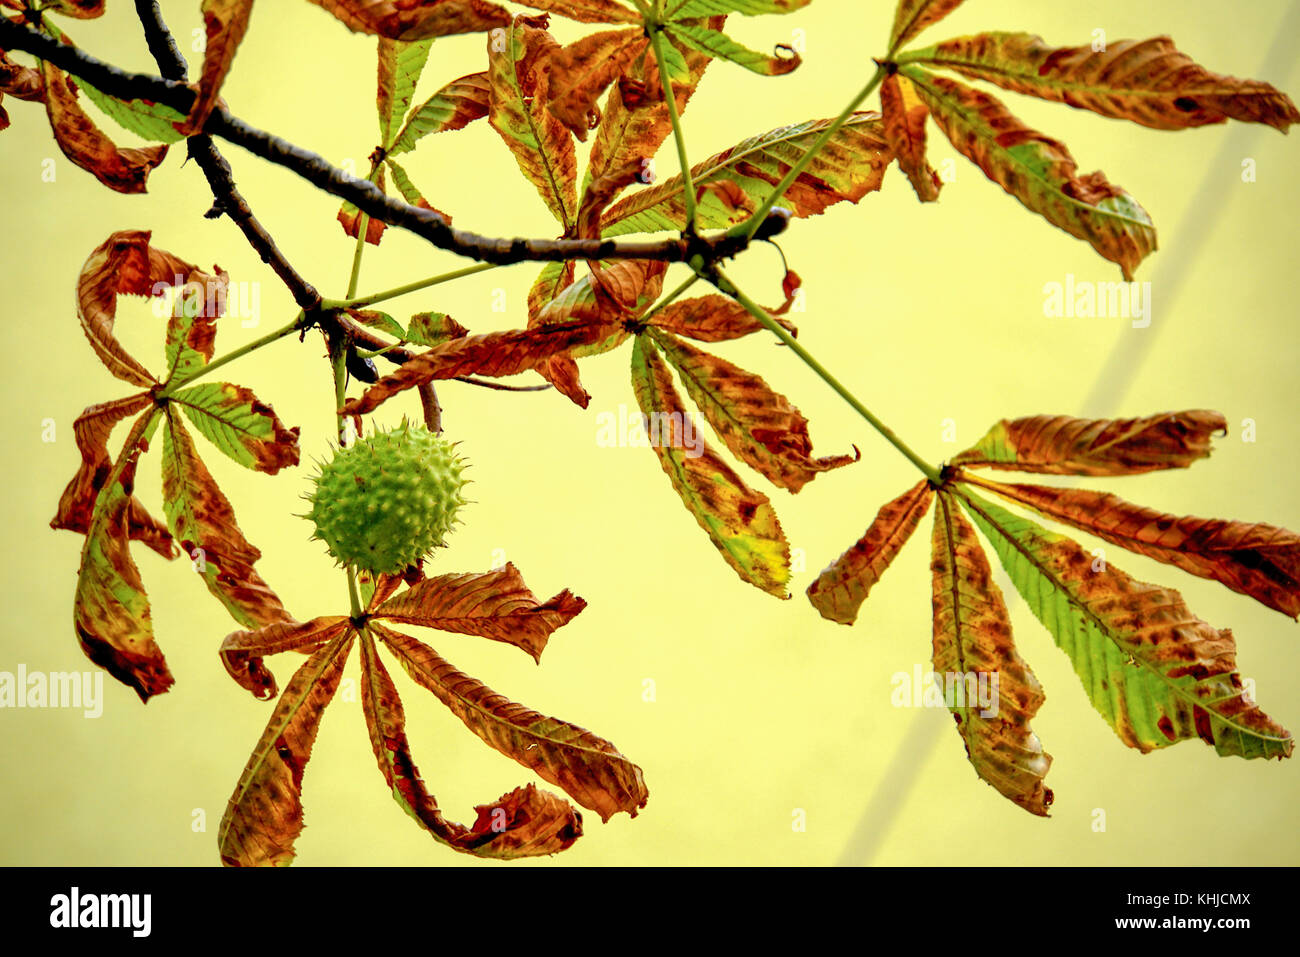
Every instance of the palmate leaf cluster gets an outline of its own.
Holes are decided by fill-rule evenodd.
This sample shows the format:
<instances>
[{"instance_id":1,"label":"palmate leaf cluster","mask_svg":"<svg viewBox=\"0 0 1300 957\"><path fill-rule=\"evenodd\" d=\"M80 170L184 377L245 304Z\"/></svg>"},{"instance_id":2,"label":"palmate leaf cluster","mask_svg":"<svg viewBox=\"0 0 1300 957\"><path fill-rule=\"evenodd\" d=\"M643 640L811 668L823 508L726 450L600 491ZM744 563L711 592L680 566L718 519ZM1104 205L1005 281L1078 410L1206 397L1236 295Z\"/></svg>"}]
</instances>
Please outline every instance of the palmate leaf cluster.
<instances>
[{"instance_id":1,"label":"palmate leaf cluster","mask_svg":"<svg viewBox=\"0 0 1300 957\"><path fill-rule=\"evenodd\" d=\"M793 117L658 182L653 162L681 122L706 72L736 66L773 78L800 67L793 48L752 51L728 35L731 17L794 14L811 0L525 0L526 16L486 0L311 0L351 30L377 38L377 130L367 180L448 224L456 210L453 184L422 184L416 151L436 135L489 126L551 215L561 239L600 240L639 234L749 234L774 205L798 220L881 190L894 163L923 203L938 200L943 184L925 157L930 121L958 151L1032 213L1088 244L1129 278L1157 245L1155 225L1138 200L1099 172L1081 173L1068 146L1020 120L988 86L1160 130L1183 130L1237 119L1285 130L1300 118L1289 97L1265 83L1210 72L1163 38L1056 47L1029 33L991 31L916 47L917 37L961 5L961 0L900 0L868 90L879 89L880 111L851 108L838 118ZM646 805L642 772L603 738L500 697L393 624L415 625L511 643L538 659L549 636L586 606L568 591L539 603L514 568L427 577L421 567L363 582L363 611L297 621L253 568L258 558L182 421L238 463L271 474L299 462L298 434L247 388L225 382L194 383L212 360L226 273L208 273L152 245L147 230L117 231L89 256L77 284L78 318L97 357L134 392L86 409L74 427L82 461L51 524L86 535L74 604L75 633L89 657L147 698L172 686L130 543L141 542L169 560L182 551L242 628L225 639L220 656L234 679L263 700L278 693L264 657L293 650L308 656L287 685L231 799L219 836L225 863L289 863L302 825L301 772L351 649L359 647L367 728L383 778L399 804L439 842L475 856L516 857L564 850L582 833L580 811L530 784L482 807L470 827L445 818L410 758L400 697L378 654L381 646L478 736L603 818ZM1207 455L1219 414L1197 411L1107 421L1044 416L1003 420L982 441L882 508L865 535L807 589L824 618L851 624L876 580L932 510L933 663L938 673L999 675L1000 700L992 715L966 701L952 705L957 727L976 772L1011 800L1037 815L1049 811L1048 755L1030 725L1045 695L1012 640L1009 617L978 536L985 537L1023 598L1073 662L1091 702L1127 745L1144 751L1199 737L1224 755L1288 757L1293 740L1243 693L1232 634L1195 619L1174 590L1138 582L1069 539L985 498L991 495L1248 595L1294 618L1300 611L1300 538L1272 525L1170 516L1102 492L991 481L983 468L1104 477L1186 466ZM626 347L631 386L672 489L738 578L776 597L790 597L790 548L773 504L727 457L786 493L862 458L858 451L815 456L807 419L763 378L704 348L766 331L795 342L788 316L800 279L787 269L782 306L764 311L732 294L713 261L696 254L692 280L666 293L667 262L645 257L542 264L518 328L476 332L438 310L398 318L352 305L337 311L402 358L337 410L356 419L443 380L536 374L581 408L590 403L579 362ZM205 130L245 33L258 27L251 0L202 0L207 43L190 111L105 93L45 61L24 67L0 51L0 130L9 124L2 97L41 103L66 157L118 193L141 193L174 144ZM176 278L202 294L178 297L165 331L165 372L155 376L113 337L118 295L155 295ZM435 42L461 34L485 47L483 68L418 96ZM165 522L132 495L136 468L160 429ZM56 0L31 15L5 0L0 7L69 45L49 14L95 18L105 3ZM392 227L345 200L336 218L361 251ZM121 148L82 109L80 93L116 123L152 145ZM686 442L692 415L677 383L724 449ZM591 27L567 45L551 33L553 15ZM113 427L135 416L123 445L110 455ZM712 281L719 293L685 296L694 278Z\"/></svg>"}]
</instances>

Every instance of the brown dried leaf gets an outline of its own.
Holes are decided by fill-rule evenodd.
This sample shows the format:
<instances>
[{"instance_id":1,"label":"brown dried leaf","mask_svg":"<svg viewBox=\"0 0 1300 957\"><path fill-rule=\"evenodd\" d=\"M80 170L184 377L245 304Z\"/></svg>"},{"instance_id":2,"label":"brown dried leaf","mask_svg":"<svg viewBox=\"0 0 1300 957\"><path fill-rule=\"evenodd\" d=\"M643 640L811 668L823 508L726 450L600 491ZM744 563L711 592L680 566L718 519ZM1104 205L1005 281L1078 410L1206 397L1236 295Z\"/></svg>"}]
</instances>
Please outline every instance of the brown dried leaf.
<instances>
[{"instance_id":1,"label":"brown dried leaf","mask_svg":"<svg viewBox=\"0 0 1300 957\"><path fill-rule=\"evenodd\" d=\"M96 354L114 376L133 385L147 387L157 384L156 378L126 352L113 334L118 295L156 296L155 287L174 286L179 276L181 284L195 282L207 287L218 279L165 251L150 246L151 231L145 230L124 230L112 234L91 253L80 271L77 293L78 315L83 330Z\"/></svg>"},{"instance_id":2,"label":"brown dried leaf","mask_svg":"<svg viewBox=\"0 0 1300 957\"><path fill-rule=\"evenodd\" d=\"M356 632L349 629L319 649L296 672L281 697L230 798L220 826L218 838L222 863L228 866L288 866L295 856L294 843L304 827L301 794L302 779L324 712L336 692Z\"/></svg>"},{"instance_id":3,"label":"brown dried leaf","mask_svg":"<svg viewBox=\"0 0 1300 957\"><path fill-rule=\"evenodd\" d=\"M1266 83L1212 73L1178 50L1168 35L1144 40L1108 41L1101 51L1091 45L1055 49L1034 34L994 32L951 39L902 58L928 63L1017 92L1162 130L1181 130L1234 120L1266 124L1284 132L1300 119L1300 113L1285 94Z\"/></svg>"},{"instance_id":4,"label":"brown dried leaf","mask_svg":"<svg viewBox=\"0 0 1300 957\"><path fill-rule=\"evenodd\" d=\"M1210 456L1213 433L1226 434L1226 423L1220 412L1192 410L1138 418L1096 420L1046 415L999 421L979 442L950 461L951 466L987 466L998 469L1038 473L1084 475L1128 475L1170 468L1186 468L1199 459Z\"/></svg>"},{"instance_id":5,"label":"brown dried leaf","mask_svg":"<svg viewBox=\"0 0 1300 957\"><path fill-rule=\"evenodd\" d=\"M3 50L0 50L0 92L22 100L41 102L44 98L44 82L39 70L19 64L9 59Z\"/></svg>"},{"instance_id":6,"label":"brown dried leaf","mask_svg":"<svg viewBox=\"0 0 1300 957\"><path fill-rule=\"evenodd\" d=\"M255 570L254 565L262 553L244 538L230 504L197 452L180 416L169 409L164 433L162 470L164 506L173 535L202 577L207 587L237 621L248 627L257 627L291 619L277 596Z\"/></svg>"},{"instance_id":7,"label":"brown dried leaf","mask_svg":"<svg viewBox=\"0 0 1300 957\"><path fill-rule=\"evenodd\" d=\"M351 624L346 616L324 616L303 623L290 620L276 622L251 631L236 631L226 636L219 649L219 656L230 677L260 700L269 700L277 695L277 686L274 676L264 664L263 657L290 651L315 651L323 645L339 637Z\"/></svg>"},{"instance_id":8,"label":"brown dried leaf","mask_svg":"<svg viewBox=\"0 0 1300 957\"><path fill-rule=\"evenodd\" d=\"M439 841L457 850L484 858L509 859L555 853L571 846L582 833L581 816L569 804L552 795L531 788L515 790L492 805L478 806L475 824L471 829L445 818L428 791L413 760L405 732L405 714L398 692L380 658L368 633L362 633L362 703L374 755L396 802Z\"/></svg>"},{"instance_id":9,"label":"brown dried leaf","mask_svg":"<svg viewBox=\"0 0 1300 957\"><path fill-rule=\"evenodd\" d=\"M484 742L563 790L584 807L596 811L605 821L621 810L633 816L646 804L648 793L639 768L627 759L609 742L576 725L545 716L509 700L457 670L427 646L407 636L375 624L374 631L394 653L413 680L433 693Z\"/></svg>"},{"instance_id":10,"label":"brown dried leaf","mask_svg":"<svg viewBox=\"0 0 1300 957\"><path fill-rule=\"evenodd\" d=\"M128 532L128 505L138 457L156 423L158 411L150 408L136 420L118 459L123 463L118 478L107 485L101 495L83 547L74 602L74 625L81 647L90 660L133 689L143 701L170 688L174 680L154 639L149 602L140 574L130 554Z\"/></svg>"},{"instance_id":11,"label":"brown dried leaf","mask_svg":"<svg viewBox=\"0 0 1300 957\"><path fill-rule=\"evenodd\" d=\"M646 50L649 41L641 28L604 31L594 33L556 51L550 58L551 73L548 108L580 141L585 141L590 130L595 129L602 117L597 102L601 94Z\"/></svg>"},{"instance_id":12,"label":"brown dried leaf","mask_svg":"<svg viewBox=\"0 0 1300 957\"><path fill-rule=\"evenodd\" d=\"M908 541L929 509L933 499L933 490L928 480L924 480L882 507L873 522L859 541L822 572L806 591L810 601L824 619L848 625L853 624L868 594Z\"/></svg>"},{"instance_id":13,"label":"brown dried leaf","mask_svg":"<svg viewBox=\"0 0 1300 957\"><path fill-rule=\"evenodd\" d=\"M1039 816L1047 816L1054 794L1043 782L1052 762L1029 723L1046 699L1040 684L1016 650L1006 607L975 532L949 494L941 492L936 510L932 546L933 668L954 691L950 707L970 761L979 776L1014 803ZM970 692L982 682L989 697L996 693L997 701L971 700Z\"/></svg>"},{"instance_id":14,"label":"brown dried leaf","mask_svg":"<svg viewBox=\"0 0 1300 957\"><path fill-rule=\"evenodd\" d=\"M926 159L926 122L929 116L929 109L921 102L908 103L911 82L897 74L889 74L881 85L881 101L885 135L896 156L900 168L908 178L921 202L932 202L938 199L942 183L937 174Z\"/></svg>"},{"instance_id":15,"label":"brown dried leaf","mask_svg":"<svg viewBox=\"0 0 1300 957\"><path fill-rule=\"evenodd\" d=\"M362 216L360 209L350 202L345 201L341 206L336 216L346 235L353 239L357 238ZM365 242L372 245L379 245L387 225L383 220L366 216L366 235ZM381 191L385 191L385 166L379 166L372 180Z\"/></svg>"},{"instance_id":16,"label":"brown dried leaf","mask_svg":"<svg viewBox=\"0 0 1300 957\"><path fill-rule=\"evenodd\" d=\"M508 563L504 568L480 574L452 574L426 579L386 601L370 613L376 618L485 638L517 646L538 661L551 634L586 608L586 602L566 590L544 603L538 602L513 564Z\"/></svg>"},{"instance_id":17,"label":"brown dried leaf","mask_svg":"<svg viewBox=\"0 0 1300 957\"><path fill-rule=\"evenodd\" d=\"M246 32L254 0L203 0L201 9L203 14L206 36L202 73L196 87L197 96L184 124L176 124L178 131L188 134L202 129L219 98L220 89L238 48Z\"/></svg>"},{"instance_id":18,"label":"brown dried leaf","mask_svg":"<svg viewBox=\"0 0 1300 957\"><path fill-rule=\"evenodd\" d=\"M544 324L541 320L541 310L572 283L575 271L573 261L547 263L530 290L528 298L529 328L537 328ZM587 409L591 396L582 385L576 360L567 355L559 355L547 359L537 367L536 371L560 392L581 408Z\"/></svg>"},{"instance_id":19,"label":"brown dried leaf","mask_svg":"<svg viewBox=\"0 0 1300 957\"><path fill-rule=\"evenodd\" d=\"M713 294L706 296L680 300L669 305L650 318L649 326L671 333L710 343L732 340L764 331L763 327L751 313L729 296ZM789 320L773 316L792 336L797 336L797 328Z\"/></svg>"},{"instance_id":20,"label":"brown dried leaf","mask_svg":"<svg viewBox=\"0 0 1300 957\"><path fill-rule=\"evenodd\" d=\"M101 183L118 192L130 194L145 192L149 173L162 162L168 150L168 145L160 144L139 148L120 148L100 130L78 104L76 86L58 68L46 61L41 61L41 68L45 89L46 111L57 143L64 154L71 162L95 176Z\"/></svg>"},{"instance_id":21,"label":"brown dried leaf","mask_svg":"<svg viewBox=\"0 0 1300 957\"><path fill-rule=\"evenodd\" d=\"M1294 618L1300 615L1300 534L1266 524L1172 515L1130 503L1113 494L1081 489L1067 489L1024 484L1008 485L971 477L971 481L1008 499L1032 508L1049 517L1095 535L1111 543L1219 583Z\"/></svg>"},{"instance_id":22,"label":"brown dried leaf","mask_svg":"<svg viewBox=\"0 0 1300 957\"><path fill-rule=\"evenodd\" d=\"M367 0L309 0L330 13L352 31L408 41L441 36L480 32L507 25L511 16L504 8L484 0Z\"/></svg>"},{"instance_id":23,"label":"brown dried leaf","mask_svg":"<svg viewBox=\"0 0 1300 957\"><path fill-rule=\"evenodd\" d=\"M112 465L107 443L115 426L125 418L150 406L153 400L147 393L89 406L74 422L74 438L81 457L81 462L73 478L62 493L56 514L50 523L51 528L69 530L86 535L90 527L97 497L108 478ZM135 497L130 496L125 515L128 538L142 542L166 559L174 559L177 553L167 527L148 512Z\"/></svg>"},{"instance_id":24,"label":"brown dried leaf","mask_svg":"<svg viewBox=\"0 0 1300 957\"><path fill-rule=\"evenodd\" d=\"M639 14L614 0L520 0L521 5L556 13L573 20L585 23L629 23L638 24L642 21Z\"/></svg>"},{"instance_id":25,"label":"brown dried leaf","mask_svg":"<svg viewBox=\"0 0 1300 957\"><path fill-rule=\"evenodd\" d=\"M468 375L480 375L498 377L517 374L537 367L550 357L599 341L610 330L606 323L579 320L530 329L495 332L456 339L420 354L374 384L360 397L349 400L343 408L344 415L368 414L393 395L426 382Z\"/></svg>"},{"instance_id":26,"label":"brown dried leaf","mask_svg":"<svg viewBox=\"0 0 1300 957\"><path fill-rule=\"evenodd\" d=\"M961 4L963 0L899 0L889 42L889 49L891 54L927 28L947 16Z\"/></svg>"},{"instance_id":27,"label":"brown dried leaf","mask_svg":"<svg viewBox=\"0 0 1300 957\"><path fill-rule=\"evenodd\" d=\"M771 389L762 378L670 335L654 332L653 338L678 373L691 396L717 434L734 454L777 486L796 493L819 474L858 461L861 453L814 459L807 421L785 396Z\"/></svg>"}]
</instances>

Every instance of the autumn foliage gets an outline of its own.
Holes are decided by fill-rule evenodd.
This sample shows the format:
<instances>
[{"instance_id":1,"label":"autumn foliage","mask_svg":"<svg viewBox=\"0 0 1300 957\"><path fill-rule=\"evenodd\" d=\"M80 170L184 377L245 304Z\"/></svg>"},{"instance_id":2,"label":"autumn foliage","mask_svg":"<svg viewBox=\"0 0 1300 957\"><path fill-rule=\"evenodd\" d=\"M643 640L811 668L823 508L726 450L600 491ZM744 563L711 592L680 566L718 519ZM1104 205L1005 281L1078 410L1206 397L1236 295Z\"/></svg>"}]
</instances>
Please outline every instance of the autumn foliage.
<instances>
[{"instance_id":1,"label":"autumn foliage","mask_svg":"<svg viewBox=\"0 0 1300 957\"><path fill-rule=\"evenodd\" d=\"M218 203L292 291L302 312L278 333L220 356L216 347L228 275L153 246L149 230L116 231L88 255L76 285L77 317L95 356L129 390L84 410L74 429L82 462L58 502L52 526L85 536L73 606L76 636L87 656L146 700L173 687L132 547L201 560L203 584L241 626L219 643L228 675L274 710L231 797L218 839L225 864L289 864L303 824L302 777L322 715L354 650L361 658L363 713L381 776L397 803L440 844L479 857L508 858L560 852L584 833L579 809L530 783L480 807L469 825L445 816L415 765L386 655L486 743L603 819L647 805L643 772L602 737L497 695L400 627L433 629L508 643L539 661L550 637L586 607L569 590L540 602L512 565L486 572L366 576L348 568L351 604L299 621L255 569L259 556L199 453L210 448L268 476L300 464L300 436L251 390L208 373L279 338L321 333L332 361L340 426L415 398L429 429L440 430L437 384L450 378L504 388L501 379L526 374L586 408L582 360L623 349L640 412L661 430L652 451L687 511L738 578L779 599L791 595L791 550L767 486L797 494L823 473L859 462L859 449L815 449L810 425L793 402L762 378L709 350L754 333L776 335L922 470L922 480L882 507L863 535L806 589L823 618L850 625L886 570L930 514L934 670L999 675L999 706L991 716L967 700L952 705L956 727L977 774L1029 813L1048 814L1050 757L1031 727L1045 694L1017 647L982 538L1075 669L1091 703L1124 744L1144 752L1199 738L1224 756L1289 757L1294 740L1244 693L1233 634L1196 618L1174 589L1138 581L1023 513L1028 512L1223 585L1295 619L1300 613L1300 536L1269 525L1170 515L1101 490L994 481L997 471L1108 478L1189 466L1207 457L1223 417L1201 410L1102 421L1047 415L1005 419L942 468L924 464L802 349L788 314L801 280L787 270L782 302L760 307L725 276L723 261L839 203L857 204L884 185L894 163L922 203L940 200L943 184L927 160L927 136L937 133L1031 213L1086 243L1130 279L1157 246L1156 226L1138 200L1100 171L1084 173L1066 144L1022 122L990 87L1161 130L1183 130L1235 120L1286 130L1300 118L1289 97L1265 83L1214 73L1182 54L1168 37L1058 48L1027 32L988 32L916 46L962 0L901 0L863 91L837 118L789 117L702 161L688 161L682 120L706 75L738 67L775 78L800 67L793 48L749 49L727 34L731 17L790 14L811 0L525 0L526 16L484 0L311 0L377 46L377 133L364 180L238 120L219 93L246 32L259 28L251 0L202 0L207 46L192 83L152 3L136 3L162 77L133 77L90 60L50 16L97 17L104 3L0 3L0 130L10 123L3 98L42 104L61 151L118 193L143 193L180 143L200 160ZM396 227L489 265L532 261L538 274L515 328L487 329L432 311L402 321L373 307L390 295L359 296L325 299L289 265L235 190L213 138L231 139L340 197L338 222L360 256ZM491 239L452 227L444 184L415 182L402 162L430 136L452 135L476 122L490 126L556 224L554 239ZM156 371L132 357L113 334L118 297L175 295L162 331L167 365ZM484 46L482 69L417 96L435 38ZM150 452L163 470L161 517L133 495L135 474ZM121 147L83 110L85 100L152 146ZM717 439L693 454L677 430L696 408ZM671 143L682 161L679 174L655 182L652 160ZM551 16L590 26L582 38L564 45L550 33ZM265 659L293 652L282 692ZM4 52L34 54L31 67ZM878 90L880 111L862 108Z\"/></svg>"}]
</instances>

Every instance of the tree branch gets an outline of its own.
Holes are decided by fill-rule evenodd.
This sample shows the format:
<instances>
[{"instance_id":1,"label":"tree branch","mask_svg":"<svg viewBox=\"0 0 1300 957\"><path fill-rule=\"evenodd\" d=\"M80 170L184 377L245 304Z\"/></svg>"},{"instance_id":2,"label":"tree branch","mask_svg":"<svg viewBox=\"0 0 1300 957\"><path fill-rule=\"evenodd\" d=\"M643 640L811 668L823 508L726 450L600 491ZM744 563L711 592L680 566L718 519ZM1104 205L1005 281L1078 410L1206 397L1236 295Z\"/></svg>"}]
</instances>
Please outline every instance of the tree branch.
<instances>
[{"instance_id":1,"label":"tree branch","mask_svg":"<svg viewBox=\"0 0 1300 957\"><path fill-rule=\"evenodd\" d=\"M252 247L286 285L298 306L310 315L319 309L321 297L317 290L298 273L283 255L270 235L256 218L234 182L231 168L208 134L197 134L187 139L188 154L204 173L214 197L214 204L208 216L214 218L224 213L239 227ZM169 80L184 81L188 72L187 65L162 17L156 0L135 0L136 11L144 30L147 44L162 74Z\"/></svg>"},{"instance_id":2,"label":"tree branch","mask_svg":"<svg viewBox=\"0 0 1300 957\"><path fill-rule=\"evenodd\" d=\"M753 239L768 239L785 230L789 217L776 212L770 214L751 236L722 234L708 237L677 237L656 241L492 238L453 228L438 214L389 197L374 184L338 170L320 156L248 124L220 106L213 110L202 133L219 136L274 164L282 166L321 189L353 204L367 215L417 235L438 248L479 261L504 264L526 261L614 260L623 259L688 262L698 256L708 264L744 251ZM142 99L166 105L188 116L196 93L183 82L147 74L131 73L105 63L73 46L62 44L34 30L0 17L0 49L19 50L35 55L76 76L80 76L102 92L120 99Z\"/></svg>"}]
</instances>

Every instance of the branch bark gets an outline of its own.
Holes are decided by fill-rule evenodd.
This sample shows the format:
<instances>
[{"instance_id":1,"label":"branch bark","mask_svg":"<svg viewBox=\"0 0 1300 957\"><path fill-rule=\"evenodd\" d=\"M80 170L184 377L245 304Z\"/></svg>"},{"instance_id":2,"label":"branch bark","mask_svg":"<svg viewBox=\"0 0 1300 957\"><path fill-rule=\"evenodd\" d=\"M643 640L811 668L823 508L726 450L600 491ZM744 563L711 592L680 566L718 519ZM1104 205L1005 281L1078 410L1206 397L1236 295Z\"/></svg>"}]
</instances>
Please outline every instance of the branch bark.
<instances>
[{"instance_id":1,"label":"branch bark","mask_svg":"<svg viewBox=\"0 0 1300 957\"><path fill-rule=\"evenodd\" d=\"M250 125L218 105L201 132L221 137L272 163L282 166L324 191L352 203L368 215L423 238L435 247L475 260L505 265L522 261L613 260L622 259L688 262L698 256L707 264L738 254L754 239L768 239L785 230L789 217L780 211L771 211L752 237L741 235L691 236L651 241L495 238L453 228L439 215L385 195L376 185L343 172L318 155ZM77 47L62 44L30 28L0 17L0 49L20 50L46 60L73 75L81 77L106 94L123 99L144 99L166 105L188 116L196 93L181 80L125 71L96 58ZM163 54L169 60L174 49Z\"/></svg>"}]
</instances>

